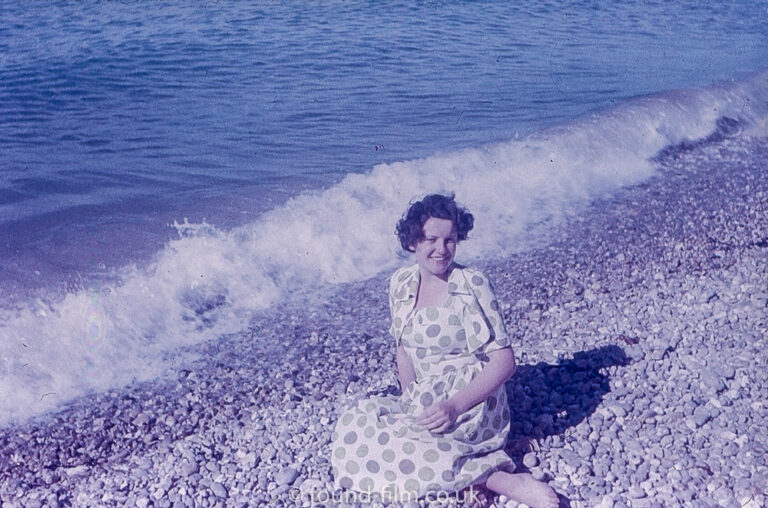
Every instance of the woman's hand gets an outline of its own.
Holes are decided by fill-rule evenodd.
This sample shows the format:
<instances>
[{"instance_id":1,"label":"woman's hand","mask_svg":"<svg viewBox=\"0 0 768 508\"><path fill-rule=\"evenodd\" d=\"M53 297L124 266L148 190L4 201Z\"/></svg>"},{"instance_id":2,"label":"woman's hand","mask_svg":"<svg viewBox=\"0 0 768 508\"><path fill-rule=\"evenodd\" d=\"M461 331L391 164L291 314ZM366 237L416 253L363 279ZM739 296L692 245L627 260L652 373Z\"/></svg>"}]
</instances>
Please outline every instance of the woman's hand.
<instances>
[{"instance_id":1,"label":"woman's hand","mask_svg":"<svg viewBox=\"0 0 768 508\"><path fill-rule=\"evenodd\" d=\"M472 379L468 385L448 399L434 404L425 409L423 413L416 418L415 422L427 430L438 433L445 432L456 420L458 416L484 400L510 377L515 370L514 356L510 347L506 347L489 352L489 361L480 373Z\"/></svg>"},{"instance_id":2,"label":"woman's hand","mask_svg":"<svg viewBox=\"0 0 768 508\"><path fill-rule=\"evenodd\" d=\"M415 422L430 432L439 433L445 432L456 420L459 414L458 410L454 403L449 400L445 400L434 404L425 409L423 413L416 418Z\"/></svg>"}]
</instances>

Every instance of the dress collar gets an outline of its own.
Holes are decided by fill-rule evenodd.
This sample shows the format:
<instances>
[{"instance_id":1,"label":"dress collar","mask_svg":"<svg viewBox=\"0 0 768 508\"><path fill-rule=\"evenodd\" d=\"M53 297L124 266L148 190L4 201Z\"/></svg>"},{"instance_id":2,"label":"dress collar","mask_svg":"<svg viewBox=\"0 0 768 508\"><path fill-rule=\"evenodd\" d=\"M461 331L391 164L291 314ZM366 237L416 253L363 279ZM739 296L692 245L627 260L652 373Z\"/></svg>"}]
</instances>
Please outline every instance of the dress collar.
<instances>
[{"instance_id":1,"label":"dress collar","mask_svg":"<svg viewBox=\"0 0 768 508\"><path fill-rule=\"evenodd\" d=\"M451 296L455 295L465 304L466 314L466 320L465 327L467 335L467 344L470 351L474 351L488 342L494 333L491 329L486 319L486 311L481 306L472 282L473 277L469 274L474 272L457 264L453 268L448 280L448 291ZM390 332L393 336L399 342L408 321L408 317L413 311L420 280L418 264L403 268L394 275L396 281L392 288L392 323Z\"/></svg>"},{"instance_id":2,"label":"dress collar","mask_svg":"<svg viewBox=\"0 0 768 508\"><path fill-rule=\"evenodd\" d=\"M403 302L416 298L418 291L421 278L418 263L405 269L405 273L399 290L395 292L396 299ZM473 296L473 294L469 285L463 273L464 266L455 263L448 278L448 291L449 295Z\"/></svg>"}]
</instances>

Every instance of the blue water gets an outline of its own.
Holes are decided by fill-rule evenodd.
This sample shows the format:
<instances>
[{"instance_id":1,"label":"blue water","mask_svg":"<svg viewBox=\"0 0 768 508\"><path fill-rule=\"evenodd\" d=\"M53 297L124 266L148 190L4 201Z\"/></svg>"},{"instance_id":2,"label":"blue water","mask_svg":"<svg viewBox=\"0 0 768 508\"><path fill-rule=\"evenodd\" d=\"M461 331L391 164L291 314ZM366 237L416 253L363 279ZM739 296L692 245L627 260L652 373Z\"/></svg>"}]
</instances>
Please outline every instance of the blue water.
<instances>
[{"instance_id":1,"label":"blue water","mask_svg":"<svg viewBox=\"0 0 768 508\"><path fill-rule=\"evenodd\" d=\"M409 198L434 190L453 190L478 216L478 227L464 251L468 257L497 254L522 241L532 225L552 221L594 197L653 176L652 155L669 144L706 138L724 116L758 129L767 115L768 1L707 3L630 1L532 2L292 2L0 2L0 297L5 307L0 335L0 392L9 397L0 420L32 414L56 404L28 406L38 392L58 392L62 400L92 388L102 388L157 374L163 366L146 358L241 327L252 311L284 298L284 288L364 279L399 263L392 227Z\"/></svg>"}]
</instances>

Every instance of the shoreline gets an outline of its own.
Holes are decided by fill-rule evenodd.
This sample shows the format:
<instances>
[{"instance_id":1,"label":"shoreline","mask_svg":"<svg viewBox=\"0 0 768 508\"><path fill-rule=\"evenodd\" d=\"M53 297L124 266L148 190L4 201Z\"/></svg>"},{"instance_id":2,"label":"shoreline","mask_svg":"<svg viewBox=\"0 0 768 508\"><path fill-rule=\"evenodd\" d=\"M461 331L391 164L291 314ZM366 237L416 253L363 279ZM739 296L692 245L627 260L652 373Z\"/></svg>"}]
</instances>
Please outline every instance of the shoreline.
<instances>
[{"instance_id":1,"label":"shoreline","mask_svg":"<svg viewBox=\"0 0 768 508\"><path fill-rule=\"evenodd\" d=\"M621 190L553 228L550 244L474 266L483 269L495 285L516 353L518 372L507 384L513 415L508 450L517 463L549 483L575 506L761 506L767 501L763 486L768 483L768 439L761 430L768 427L764 398L768 380L760 367L767 359L768 245L768 142L755 140L727 139L667 151L658 157L661 174L642 184ZM293 506L292 493L331 489L328 447L338 407L345 401L395 386L393 347L388 336L387 277L386 273L364 282L344 285L329 302L287 311L272 308L243 332L197 346L198 360L167 373L169 377L81 398L52 416L0 429L0 453L10 459L0 466L0 499L4 506L221 506ZM273 354L276 342L291 342L280 357Z\"/></svg>"}]
</instances>

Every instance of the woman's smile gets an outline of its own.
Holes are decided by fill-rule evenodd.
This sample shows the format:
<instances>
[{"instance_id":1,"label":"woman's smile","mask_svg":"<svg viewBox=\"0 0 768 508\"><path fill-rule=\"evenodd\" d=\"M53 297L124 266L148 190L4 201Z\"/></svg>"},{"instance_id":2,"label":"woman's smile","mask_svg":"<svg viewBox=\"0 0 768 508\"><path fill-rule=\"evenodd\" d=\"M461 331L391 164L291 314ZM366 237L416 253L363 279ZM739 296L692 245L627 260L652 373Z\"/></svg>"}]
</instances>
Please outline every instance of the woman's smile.
<instances>
[{"instance_id":1,"label":"woman's smile","mask_svg":"<svg viewBox=\"0 0 768 508\"><path fill-rule=\"evenodd\" d=\"M424 237L413 247L422 275L431 275L444 278L453 262L456 250L457 238L456 228L451 220L431 217L424 223L423 230Z\"/></svg>"}]
</instances>

